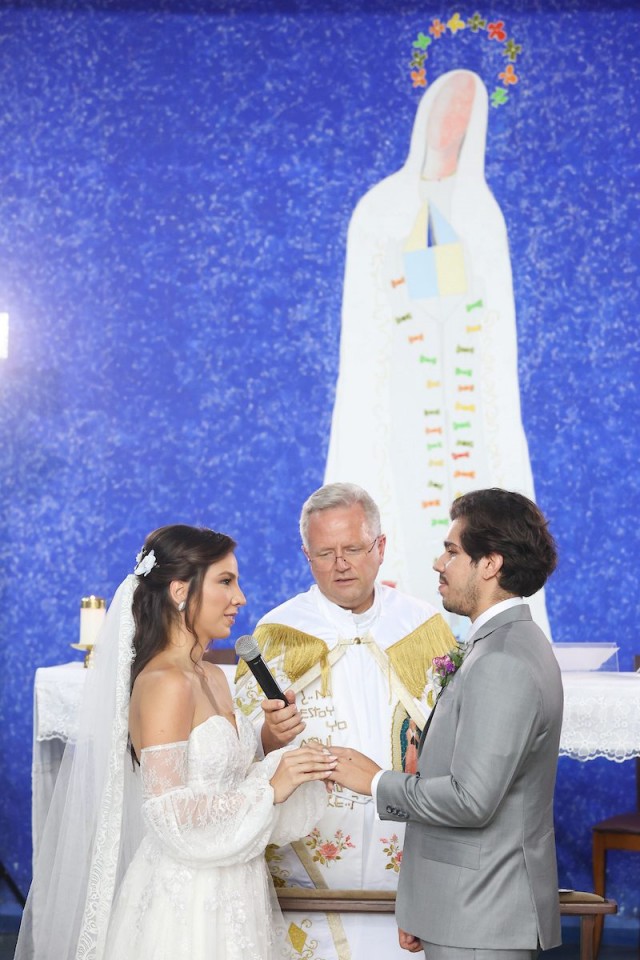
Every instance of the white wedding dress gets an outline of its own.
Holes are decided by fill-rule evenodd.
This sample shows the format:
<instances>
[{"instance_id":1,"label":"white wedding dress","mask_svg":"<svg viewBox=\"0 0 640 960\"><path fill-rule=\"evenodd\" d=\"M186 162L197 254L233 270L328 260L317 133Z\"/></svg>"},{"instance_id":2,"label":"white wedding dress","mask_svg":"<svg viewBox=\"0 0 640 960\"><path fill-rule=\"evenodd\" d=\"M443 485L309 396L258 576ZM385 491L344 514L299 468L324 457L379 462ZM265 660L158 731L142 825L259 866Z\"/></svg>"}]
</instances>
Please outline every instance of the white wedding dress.
<instances>
[{"instance_id":1,"label":"white wedding dress","mask_svg":"<svg viewBox=\"0 0 640 960\"><path fill-rule=\"evenodd\" d=\"M193 730L188 741L142 749L141 764L145 834L123 880L108 930L104 960L266 960L289 955L280 914L264 857L267 844L288 842L309 833L327 806L324 785L318 782L304 784L283 804L274 805L270 780L284 751L276 751L254 764L257 740L253 726L241 713L236 714L237 729L224 717L214 715Z\"/></svg>"},{"instance_id":2,"label":"white wedding dress","mask_svg":"<svg viewBox=\"0 0 640 960\"><path fill-rule=\"evenodd\" d=\"M187 740L141 750L141 767L134 770L128 748L129 695L135 626L131 603L139 578L130 574L119 586L94 649L95 663L86 680L76 739L67 743L51 800L16 948L15 960L279 960L292 954L265 861L266 845L289 843L308 834L326 810L327 795L322 781L303 783L284 804L275 804L270 781L287 747L256 763L257 734L249 720L237 711L234 724L223 716L213 716L192 730Z\"/></svg>"}]
</instances>

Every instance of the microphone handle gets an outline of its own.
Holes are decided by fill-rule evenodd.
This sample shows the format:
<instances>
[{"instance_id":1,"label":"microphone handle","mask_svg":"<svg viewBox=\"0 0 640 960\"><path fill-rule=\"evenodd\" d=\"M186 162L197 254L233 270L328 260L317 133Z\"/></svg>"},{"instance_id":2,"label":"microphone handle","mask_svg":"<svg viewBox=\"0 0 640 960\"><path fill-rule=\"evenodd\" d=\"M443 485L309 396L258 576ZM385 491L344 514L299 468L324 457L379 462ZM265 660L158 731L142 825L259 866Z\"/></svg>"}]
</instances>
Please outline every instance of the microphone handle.
<instances>
[{"instance_id":1,"label":"microphone handle","mask_svg":"<svg viewBox=\"0 0 640 960\"><path fill-rule=\"evenodd\" d=\"M247 664L264 693L267 699L281 699L286 705L288 702L283 692L269 670L261 656L259 656L252 660L247 660Z\"/></svg>"}]
</instances>

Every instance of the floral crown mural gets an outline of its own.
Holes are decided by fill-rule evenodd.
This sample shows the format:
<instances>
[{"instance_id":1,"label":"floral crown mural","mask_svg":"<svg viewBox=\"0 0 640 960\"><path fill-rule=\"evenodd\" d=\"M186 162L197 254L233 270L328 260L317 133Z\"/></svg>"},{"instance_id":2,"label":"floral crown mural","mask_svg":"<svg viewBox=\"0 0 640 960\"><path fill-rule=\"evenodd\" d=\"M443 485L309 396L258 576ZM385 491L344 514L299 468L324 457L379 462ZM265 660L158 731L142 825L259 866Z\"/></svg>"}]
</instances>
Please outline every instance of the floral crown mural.
<instances>
[{"instance_id":1,"label":"floral crown mural","mask_svg":"<svg viewBox=\"0 0 640 960\"><path fill-rule=\"evenodd\" d=\"M519 77L516 73L515 64L522 51L522 46L508 35L504 20L491 21L477 12L465 21L456 11L448 20L433 17L426 33L421 31L412 43L412 56L409 66L413 88L427 88L427 62L433 44L448 36L455 36L462 31L468 30L479 37L483 37L500 45L506 61L504 68L498 72L498 83L490 95L491 105L497 107L506 104L509 98L509 89L519 82Z\"/></svg>"}]
</instances>

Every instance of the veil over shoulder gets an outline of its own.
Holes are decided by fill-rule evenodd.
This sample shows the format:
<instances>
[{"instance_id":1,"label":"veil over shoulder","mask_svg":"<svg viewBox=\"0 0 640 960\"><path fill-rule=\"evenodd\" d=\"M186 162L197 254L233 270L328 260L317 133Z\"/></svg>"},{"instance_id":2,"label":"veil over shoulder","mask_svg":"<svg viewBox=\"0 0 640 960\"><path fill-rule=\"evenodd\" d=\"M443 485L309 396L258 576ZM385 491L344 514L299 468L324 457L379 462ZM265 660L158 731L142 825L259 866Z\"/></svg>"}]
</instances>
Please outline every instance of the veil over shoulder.
<instances>
[{"instance_id":1,"label":"veil over shoulder","mask_svg":"<svg viewBox=\"0 0 640 960\"><path fill-rule=\"evenodd\" d=\"M88 671L79 718L77 739L66 746L46 821L16 949L15 960L97 960L101 955L116 889L141 838L140 788L127 751L130 671L133 654L132 642L134 631L131 603L138 577L130 575L119 585L94 648L94 668Z\"/></svg>"}]
</instances>

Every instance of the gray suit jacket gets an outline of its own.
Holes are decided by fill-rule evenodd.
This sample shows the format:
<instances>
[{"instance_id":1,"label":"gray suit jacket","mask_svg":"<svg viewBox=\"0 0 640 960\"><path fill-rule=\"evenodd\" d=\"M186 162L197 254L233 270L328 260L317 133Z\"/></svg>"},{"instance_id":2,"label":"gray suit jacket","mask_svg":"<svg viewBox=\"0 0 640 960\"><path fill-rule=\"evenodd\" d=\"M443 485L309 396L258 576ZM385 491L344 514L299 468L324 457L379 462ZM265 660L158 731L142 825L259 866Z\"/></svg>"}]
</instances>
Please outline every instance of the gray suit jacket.
<instances>
[{"instance_id":1,"label":"gray suit jacket","mask_svg":"<svg viewBox=\"0 0 640 960\"><path fill-rule=\"evenodd\" d=\"M519 949L552 948L561 942L553 814L553 796L562 718L563 694L560 672L549 641L531 619L529 607L523 604L499 613L480 629L463 663L440 696L422 749L416 776L386 771L379 780L376 797L380 818L407 822L396 910L398 927L422 939L442 945L481 949Z\"/></svg>"}]
</instances>

